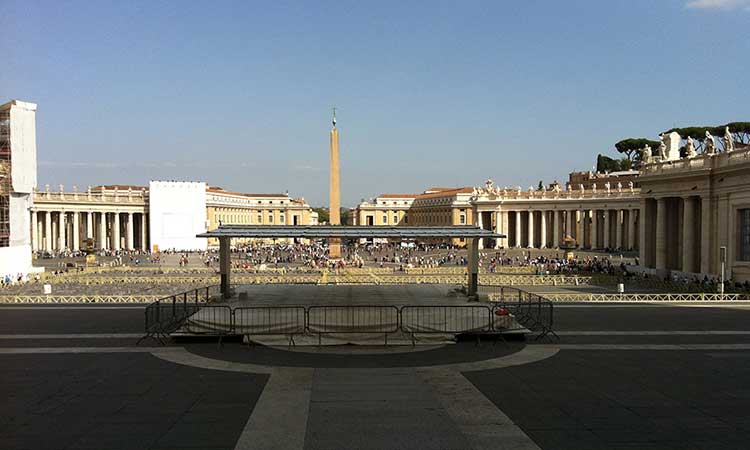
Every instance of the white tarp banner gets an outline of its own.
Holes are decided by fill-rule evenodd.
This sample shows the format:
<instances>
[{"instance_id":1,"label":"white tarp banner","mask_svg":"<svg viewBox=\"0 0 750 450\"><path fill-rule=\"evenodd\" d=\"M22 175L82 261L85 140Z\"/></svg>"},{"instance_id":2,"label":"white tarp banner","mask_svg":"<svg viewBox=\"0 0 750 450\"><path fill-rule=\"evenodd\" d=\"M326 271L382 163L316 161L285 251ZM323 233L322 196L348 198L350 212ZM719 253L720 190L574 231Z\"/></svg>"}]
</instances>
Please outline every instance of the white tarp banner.
<instances>
[{"instance_id":1,"label":"white tarp banner","mask_svg":"<svg viewBox=\"0 0 750 450\"><path fill-rule=\"evenodd\" d=\"M35 124L36 104L16 101L11 104L10 117L11 162L12 188L17 193L31 194L37 183L36 138Z\"/></svg>"}]
</instances>

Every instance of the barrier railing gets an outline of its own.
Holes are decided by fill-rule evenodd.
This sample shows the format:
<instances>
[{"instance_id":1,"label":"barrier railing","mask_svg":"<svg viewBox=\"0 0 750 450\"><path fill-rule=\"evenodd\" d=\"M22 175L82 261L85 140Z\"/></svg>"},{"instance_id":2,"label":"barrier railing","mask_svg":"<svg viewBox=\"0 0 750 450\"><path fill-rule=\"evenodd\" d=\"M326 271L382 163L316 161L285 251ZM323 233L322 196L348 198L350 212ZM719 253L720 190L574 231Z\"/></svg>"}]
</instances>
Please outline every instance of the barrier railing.
<instances>
[{"instance_id":1,"label":"barrier railing","mask_svg":"<svg viewBox=\"0 0 750 450\"><path fill-rule=\"evenodd\" d=\"M368 333L383 334L386 346L388 335L399 331L399 308L395 306L379 305L348 305L344 306L326 305L307 306L307 322L306 326L307 332L318 335L319 345L323 335L345 333Z\"/></svg>"},{"instance_id":2,"label":"barrier railing","mask_svg":"<svg viewBox=\"0 0 750 450\"><path fill-rule=\"evenodd\" d=\"M389 335L400 332L410 335L414 345L418 334L472 334L501 333L516 330L521 326L540 333L539 337L552 334L552 305L537 299L521 298L525 293L519 294L519 301L496 304L451 305L344 305L278 306L254 306L233 308L222 305L209 305L202 301L187 302L187 293L156 301L146 309L145 335L141 340L151 336L161 343L172 333L179 332L191 334L216 336L245 335L284 335L289 337L289 345L294 345L294 337L303 334L317 335L320 346L323 336L348 333L355 334L382 334L387 346Z\"/></svg>"},{"instance_id":3,"label":"barrier railing","mask_svg":"<svg viewBox=\"0 0 750 450\"><path fill-rule=\"evenodd\" d=\"M745 295L728 293L727 294L705 293L602 293L595 294L585 293L544 293L544 298L553 302L612 302L616 303L639 302L718 302L749 301L750 297ZM488 294L491 301L495 298L495 294Z\"/></svg>"},{"instance_id":4,"label":"barrier railing","mask_svg":"<svg viewBox=\"0 0 750 450\"><path fill-rule=\"evenodd\" d=\"M162 343L162 339L181 328L189 317L194 315L204 308L206 303L212 298L219 295L219 285L214 285L194 289L186 292L165 297L152 303L145 308L145 334L138 342L150 337ZM230 324L231 322L231 308L230 310Z\"/></svg>"},{"instance_id":5,"label":"barrier railing","mask_svg":"<svg viewBox=\"0 0 750 450\"><path fill-rule=\"evenodd\" d=\"M506 311L514 316L519 323L530 330L538 333L537 339L551 335L559 339L553 328L554 326L554 316L553 303L540 295L512 287L506 286L480 286L480 293L486 293L493 298L496 305L496 311Z\"/></svg>"}]
</instances>

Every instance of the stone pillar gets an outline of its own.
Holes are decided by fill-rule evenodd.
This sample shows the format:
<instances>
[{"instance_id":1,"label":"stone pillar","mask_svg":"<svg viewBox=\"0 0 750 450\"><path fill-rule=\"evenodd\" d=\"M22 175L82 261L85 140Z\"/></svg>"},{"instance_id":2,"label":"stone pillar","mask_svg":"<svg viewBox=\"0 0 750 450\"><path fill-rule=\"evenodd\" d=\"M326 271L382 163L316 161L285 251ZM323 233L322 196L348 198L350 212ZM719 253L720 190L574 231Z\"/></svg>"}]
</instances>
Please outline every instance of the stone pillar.
<instances>
[{"instance_id":1,"label":"stone pillar","mask_svg":"<svg viewBox=\"0 0 750 450\"><path fill-rule=\"evenodd\" d=\"M567 223L568 221L566 232L571 238L576 238L576 210L568 210L567 213Z\"/></svg>"},{"instance_id":2,"label":"stone pillar","mask_svg":"<svg viewBox=\"0 0 750 450\"><path fill-rule=\"evenodd\" d=\"M692 197L686 197L682 200L684 201L683 214L683 250L682 271L689 272L695 272L696 270L694 262L695 260L695 249L697 242L695 242L695 225L697 221L695 215L695 203Z\"/></svg>"},{"instance_id":3,"label":"stone pillar","mask_svg":"<svg viewBox=\"0 0 750 450\"><path fill-rule=\"evenodd\" d=\"M109 247L107 244L107 226L106 213L102 211L99 216L100 220L99 221L99 247L102 249L108 249Z\"/></svg>"},{"instance_id":4,"label":"stone pillar","mask_svg":"<svg viewBox=\"0 0 750 450\"><path fill-rule=\"evenodd\" d=\"M522 244L522 230L521 211L515 211L515 220L516 224L515 231L515 247L520 248Z\"/></svg>"},{"instance_id":5,"label":"stone pillar","mask_svg":"<svg viewBox=\"0 0 750 450\"><path fill-rule=\"evenodd\" d=\"M535 247L534 242L534 211L529 210L531 211L528 211L528 243L527 247L529 248L533 248Z\"/></svg>"},{"instance_id":6,"label":"stone pillar","mask_svg":"<svg viewBox=\"0 0 750 450\"><path fill-rule=\"evenodd\" d=\"M73 251L78 251L80 248L79 219L80 212L74 211L72 214L73 221L72 226L71 247Z\"/></svg>"},{"instance_id":7,"label":"stone pillar","mask_svg":"<svg viewBox=\"0 0 750 450\"><path fill-rule=\"evenodd\" d=\"M623 241L623 232L624 220L623 216L624 212L620 209L615 211L616 241L616 248L621 250L624 248Z\"/></svg>"},{"instance_id":8,"label":"stone pillar","mask_svg":"<svg viewBox=\"0 0 750 450\"><path fill-rule=\"evenodd\" d=\"M481 211L477 211L476 224L480 229L484 229L483 218L483 214ZM484 240L485 239L482 238L478 239L478 243L479 249L483 249L484 247Z\"/></svg>"},{"instance_id":9,"label":"stone pillar","mask_svg":"<svg viewBox=\"0 0 750 450\"><path fill-rule=\"evenodd\" d=\"M60 211L59 214L58 228L59 238L58 245L59 250L63 250L67 248L66 236L67 232L66 217L66 211Z\"/></svg>"},{"instance_id":10,"label":"stone pillar","mask_svg":"<svg viewBox=\"0 0 750 450\"><path fill-rule=\"evenodd\" d=\"M144 212L141 216L141 249L142 251L146 251L148 250L147 239L147 229L146 227L147 223L146 219L146 215ZM252 219L252 214L250 216Z\"/></svg>"},{"instance_id":11,"label":"stone pillar","mask_svg":"<svg viewBox=\"0 0 750 450\"><path fill-rule=\"evenodd\" d=\"M610 231L611 227L610 220L610 210L606 209L604 210L603 233L603 245L605 249L609 249L611 247L610 236Z\"/></svg>"},{"instance_id":12,"label":"stone pillar","mask_svg":"<svg viewBox=\"0 0 750 450\"><path fill-rule=\"evenodd\" d=\"M556 209L553 213L553 229L552 248L559 248L561 240L560 237L560 223L561 219L560 215L560 211Z\"/></svg>"},{"instance_id":13,"label":"stone pillar","mask_svg":"<svg viewBox=\"0 0 750 450\"><path fill-rule=\"evenodd\" d=\"M134 238L133 215L132 211L127 213L126 234L126 250L134 250Z\"/></svg>"},{"instance_id":14,"label":"stone pillar","mask_svg":"<svg viewBox=\"0 0 750 450\"><path fill-rule=\"evenodd\" d=\"M647 215L647 199L641 197L638 222L639 222L639 262L641 266L648 267L647 260L648 253L646 233L647 222L651 219Z\"/></svg>"},{"instance_id":15,"label":"stone pillar","mask_svg":"<svg viewBox=\"0 0 750 450\"><path fill-rule=\"evenodd\" d=\"M93 212L90 211L85 213L86 215L86 238L89 239L93 239L94 235L93 234Z\"/></svg>"},{"instance_id":16,"label":"stone pillar","mask_svg":"<svg viewBox=\"0 0 750 450\"><path fill-rule=\"evenodd\" d=\"M667 249L667 222L666 217L667 213L666 208L666 198L657 198L656 219L656 248L655 263L656 269L666 269Z\"/></svg>"},{"instance_id":17,"label":"stone pillar","mask_svg":"<svg viewBox=\"0 0 750 450\"><path fill-rule=\"evenodd\" d=\"M38 219L36 210L33 210L31 214L31 229L32 247L32 251L36 251L39 250L38 222Z\"/></svg>"},{"instance_id":18,"label":"stone pillar","mask_svg":"<svg viewBox=\"0 0 750 450\"><path fill-rule=\"evenodd\" d=\"M547 248L547 211L540 211L540 248Z\"/></svg>"},{"instance_id":19,"label":"stone pillar","mask_svg":"<svg viewBox=\"0 0 750 450\"><path fill-rule=\"evenodd\" d=\"M502 234L502 212L497 212L494 214L495 220L495 227L494 232L497 234ZM495 244L494 248L498 250L501 246L501 241L500 237L495 239Z\"/></svg>"},{"instance_id":20,"label":"stone pillar","mask_svg":"<svg viewBox=\"0 0 750 450\"><path fill-rule=\"evenodd\" d=\"M44 212L45 216L45 221L44 234L45 238L44 242L45 250L48 251L53 251L52 242L52 227L51 212L49 211Z\"/></svg>"},{"instance_id":21,"label":"stone pillar","mask_svg":"<svg viewBox=\"0 0 750 450\"><path fill-rule=\"evenodd\" d=\"M630 209L628 213L628 229L627 246L627 250L635 250L636 223L636 215L638 210L634 209Z\"/></svg>"},{"instance_id":22,"label":"stone pillar","mask_svg":"<svg viewBox=\"0 0 750 450\"><path fill-rule=\"evenodd\" d=\"M711 243L713 239L713 228L711 225L711 200L709 196L701 196L701 238L700 269L701 273L706 274L711 273ZM720 267L717 271L720 271Z\"/></svg>"},{"instance_id":23,"label":"stone pillar","mask_svg":"<svg viewBox=\"0 0 750 450\"><path fill-rule=\"evenodd\" d=\"M598 210L592 208L591 231L591 248L596 249L600 248L600 243L598 237Z\"/></svg>"},{"instance_id":24,"label":"stone pillar","mask_svg":"<svg viewBox=\"0 0 750 450\"><path fill-rule=\"evenodd\" d=\"M120 216L119 212L113 213L112 234L112 249L116 251L120 249Z\"/></svg>"},{"instance_id":25,"label":"stone pillar","mask_svg":"<svg viewBox=\"0 0 750 450\"><path fill-rule=\"evenodd\" d=\"M585 238L586 210L579 210L579 216L577 232L577 240L579 248L584 248L586 245ZM574 214L575 216L575 211Z\"/></svg>"}]
</instances>

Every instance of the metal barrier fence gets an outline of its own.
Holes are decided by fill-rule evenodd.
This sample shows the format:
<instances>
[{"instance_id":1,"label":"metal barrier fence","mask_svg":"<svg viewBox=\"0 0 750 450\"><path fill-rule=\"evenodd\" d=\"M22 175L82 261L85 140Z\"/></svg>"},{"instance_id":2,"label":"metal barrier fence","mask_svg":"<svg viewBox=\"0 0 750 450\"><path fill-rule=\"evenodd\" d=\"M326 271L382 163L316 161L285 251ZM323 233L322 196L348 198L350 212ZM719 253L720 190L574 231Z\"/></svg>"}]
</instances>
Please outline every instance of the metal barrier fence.
<instances>
[{"instance_id":1,"label":"metal barrier fence","mask_svg":"<svg viewBox=\"0 0 750 450\"><path fill-rule=\"evenodd\" d=\"M551 335L559 339L553 328L554 326L554 316L553 303L540 295L509 286L498 286L486 285L480 287L480 292L494 296L494 301L497 306L513 315L520 324L532 331L539 333L537 339Z\"/></svg>"},{"instance_id":2,"label":"metal barrier fence","mask_svg":"<svg viewBox=\"0 0 750 450\"><path fill-rule=\"evenodd\" d=\"M585 293L544 293L544 298L553 302L611 302L615 303L640 302L722 302L745 301L750 300L747 296L739 294L693 293L601 293L594 294ZM491 302L495 298L495 294L489 294Z\"/></svg>"},{"instance_id":3,"label":"metal barrier fence","mask_svg":"<svg viewBox=\"0 0 750 450\"><path fill-rule=\"evenodd\" d=\"M182 328L188 318L194 315L204 308L207 301L220 294L218 284L194 289L180 294L169 296L156 301L147 306L145 312L145 334L137 343L149 337L154 338L160 342L170 334Z\"/></svg>"},{"instance_id":4,"label":"metal barrier fence","mask_svg":"<svg viewBox=\"0 0 750 450\"><path fill-rule=\"evenodd\" d=\"M294 345L294 336L305 334L316 335L320 344L324 335L348 333L382 334L387 346L389 335L400 332L410 335L414 344L416 334L470 334L501 333L526 328L539 334L538 338L552 334L552 304L532 294L514 290L519 293L517 301L492 304L453 305L345 305L279 306L257 306L232 308L219 305L206 305L200 302L188 303L180 295L156 302L148 307L146 313L145 337L152 337L163 343L162 339L179 330L186 333L217 336L244 335L284 335L289 337L289 345Z\"/></svg>"}]
</instances>

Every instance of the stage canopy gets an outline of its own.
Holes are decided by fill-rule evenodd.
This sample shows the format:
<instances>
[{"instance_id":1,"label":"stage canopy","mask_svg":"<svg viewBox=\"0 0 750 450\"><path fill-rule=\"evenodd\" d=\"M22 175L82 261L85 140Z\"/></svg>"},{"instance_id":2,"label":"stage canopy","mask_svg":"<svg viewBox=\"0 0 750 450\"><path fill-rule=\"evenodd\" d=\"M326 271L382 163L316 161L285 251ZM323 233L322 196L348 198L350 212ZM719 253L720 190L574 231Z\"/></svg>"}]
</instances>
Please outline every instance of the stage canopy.
<instances>
[{"instance_id":1,"label":"stage canopy","mask_svg":"<svg viewBox=\"0 0 750 450\"><path fill-rule=\"evenodd\" d=\"M200 238L219 238L219 256L221 279L221 291L224 298L228 298L230 294L230 278L231 274L230 249L232 238L304 238L308 239L337 238L365 239L374 238L405 239L428 238L467 238L468 260L468 292L470 296L476 295L478 280L478 241L483 238L503 238L507 236L473 226L423 226L418 227L398 226L352 226L312 225L308 226L288 225L284 226L276 225L221 225L216 229L196 235Z\"/></svg>"}]
</instances>

